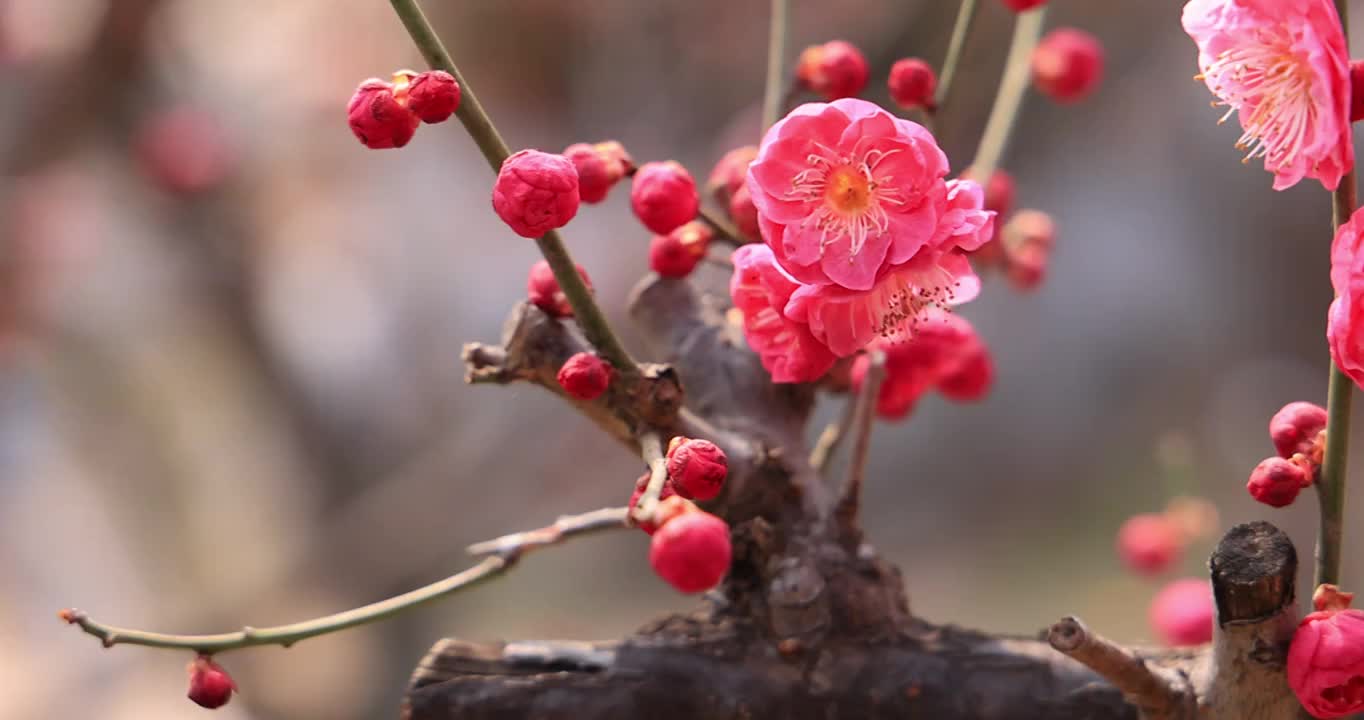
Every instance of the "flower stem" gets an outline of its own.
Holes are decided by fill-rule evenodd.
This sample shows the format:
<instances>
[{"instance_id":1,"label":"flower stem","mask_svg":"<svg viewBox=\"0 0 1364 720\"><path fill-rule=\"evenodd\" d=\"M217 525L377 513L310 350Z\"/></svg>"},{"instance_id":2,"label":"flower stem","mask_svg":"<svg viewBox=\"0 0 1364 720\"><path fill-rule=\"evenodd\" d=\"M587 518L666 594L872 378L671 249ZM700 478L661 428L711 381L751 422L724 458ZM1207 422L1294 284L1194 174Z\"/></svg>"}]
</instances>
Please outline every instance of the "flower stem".
<instances>
[{"instance_id":1,"label":"flower stem","mask_svg":"<svg viewBox=\"0 0 1364 720\"><path fill-rule=\"evenodd\" d=\"M641 456L650 470L650 478L636 506L630 509L630 514L636 522L651 522L659 502L659 498L667 478L667 461L663 445L663 439L657 431L647 431L640 438Z\"/></svg>"},{"instance_id":2,"label":"flower stem","mask_svg":"<svg viewBox=\"0 0 1364 720\"><path fill-rule=\"evenodd\" d=\"M495 173L499 171L503 162L510 154L510 149L497 130L468 81L461 73L415 0L390 0L393 8L429 66L450 73L460 85L461 99L456 115ZM536 240L541 253L550 266L557 281L574 312L574 317L588 340L601 354L628 381L638 377L639 372L635 362L620 342L587 286L577 273L576 267L557 231L551 231Z\"/></svg>"},{"instance_id":3,"label":"flower stem","mask_svg":"<svg viewBox=\"0 0 1364 720\"><path fill-rule=\"evenodd\" d=\"M946 102L958 70L965 43L975 19L978 0L962 0L950 39L948 49L939 76L939 82L934 99L934 113L940 110Z\"/></svg>"},{"instance_id":4,"label":"flower stem","mask_svg":"<svg viewBox=\"0 0 1364 720\"><path fill-rule=\"evenodd\" d=\"M1046 7L1041 7L1018 14L1005 68L996 97L971 169L972 176L983 185L987 182L999 164L1007 147L1029 83L1031 58L1044 26Z\"/></svg>"},{"instance_id":5,"label":"flower stem","mask_svg":"<svg viewBox=\"0 0 1364 720\"><path fill-rule=\"evenodd\" d=\"M764 132L778 120L781 113L785 92L786 80L784 62L786 52L789 0L771 0L767 70L763 110L763 128Z\"/></svg>"},{"instance_id":6,"label":"flower stem","mask_svg":"<svg viewBox=\"0 0 1364 720\"><path fill-rule=\"evenodd\" d=\"M625 527L625 508L608 508L578 515L561 517L548 527L508 536L469 547L470 553L488 555L476 565L448 578L398 596L347 611L298 623L266 628L244 628L237 632L207 635L175 635L114 627L97 622L79 610L63 610L58 616L102 641L106 648L121 644L190 650L203 654L213 654L255 646L278 645L287 648L299 641L386 619L405 611L434 601L498 576L510 569L524 554L574 537L599 531Z\"/></svg>"},{"instance_id":7,"label":"flower stem","mask_svg":"<svg viewBox=\"0 0 1364 720\"><path fill-rule=\"evenodd\" d=\"M874 427L876 410L881 385L885 375L886 356L882 350L874 349L869 352L869 364L857 397L851 428L854 435L854 443L847 470L846 481L835 509L835 518L844 529L852 528L856 522L860 503L860 495L869 455L871 434Z\"/></svg>"}]
</instances>

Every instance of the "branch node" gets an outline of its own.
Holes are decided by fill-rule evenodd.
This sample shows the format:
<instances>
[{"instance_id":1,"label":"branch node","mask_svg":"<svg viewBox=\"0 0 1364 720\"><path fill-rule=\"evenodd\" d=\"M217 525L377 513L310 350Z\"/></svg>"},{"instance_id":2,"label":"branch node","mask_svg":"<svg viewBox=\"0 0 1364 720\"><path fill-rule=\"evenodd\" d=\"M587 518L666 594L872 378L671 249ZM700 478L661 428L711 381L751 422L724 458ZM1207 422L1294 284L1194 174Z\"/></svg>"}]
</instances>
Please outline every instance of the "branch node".
<instances>
[{"instance_id":1,"label":"branch node","mask_svg":"<svg viewBox=\"0 0 1364 720\"><path fill-rule=\"evenodd\" d=\"M1051 626L1047 634L1048 643L1056 650L1085 665L1117 687L1131 703L1140 709L1147 720L1181 720L1193 717L1197 702L1187 683L1181 682L1150 666L1138 655L1089 630L1078 618L1067 616Z\"/></svg>"}]
</instances>

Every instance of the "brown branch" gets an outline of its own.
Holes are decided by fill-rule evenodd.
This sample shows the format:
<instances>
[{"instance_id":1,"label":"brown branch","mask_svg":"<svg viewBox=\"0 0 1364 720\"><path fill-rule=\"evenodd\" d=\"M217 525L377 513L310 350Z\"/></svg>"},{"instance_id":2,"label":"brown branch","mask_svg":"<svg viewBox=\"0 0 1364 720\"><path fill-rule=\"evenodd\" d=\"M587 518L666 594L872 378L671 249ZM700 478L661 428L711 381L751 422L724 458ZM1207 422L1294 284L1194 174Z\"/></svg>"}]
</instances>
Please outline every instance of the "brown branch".
<instances>
[{"instance_id":1,"label":"brown branch","mask_svg":"<svg viewBox=\"0 0 1364 720\"><path fill-rule=\"evenodd\" d=\"M561 516L553 523L542 528L512 534L470 545L466 550L469 554L478 556L489 555L504 557L516 557L528 552L560 543L577 536L612 529L628 529L627 519L628 507L611 507L576 515Z\"/></svg>"},{"instance_id":2,"label":"brown branch","mask_svg":"<svg viewBox=\"0 0 1364 720\"><path fill-rule=\"evenodd\" d=\"M645 523L652 522L661 492L667 479L667 461L664 452L663 439L658 432L651 431L643 434L640 439L640 454L649 469L649 480L636 506L630 509L633 521L637 523Z\"/></svg>"},{"instance_id":3,"label":"brown branch","mask_svg":"<svg viewBox=\"0 0 1364 720\"><path fill-rule=\"evenodd\" d=\"M1194 696L1186 678L1168 674L1148 664L1134 652L1116 645L1106 638L1090 631L1078 618L1066 617L1051 627L1048 634L1048 642L1056 650L1084 664L1118 688L1129 702L1138 707L1146 720L1193 720L1197 710Z\"/></svg>"},{"instance_id":4,"label":"brown branch","mask_svg":"<svg viewBox=\"0 0 1364 720\"><path fill-rule=\"evenodd\" d=\"M848 431L853 423L858 405L858 396L851 396L846 399L841 415L838 420L830 423L822 430L810 455L809 462L813 469L818 472L823 472L827 470L829 464L848 435Z\"/></svg>"}]
</instances>

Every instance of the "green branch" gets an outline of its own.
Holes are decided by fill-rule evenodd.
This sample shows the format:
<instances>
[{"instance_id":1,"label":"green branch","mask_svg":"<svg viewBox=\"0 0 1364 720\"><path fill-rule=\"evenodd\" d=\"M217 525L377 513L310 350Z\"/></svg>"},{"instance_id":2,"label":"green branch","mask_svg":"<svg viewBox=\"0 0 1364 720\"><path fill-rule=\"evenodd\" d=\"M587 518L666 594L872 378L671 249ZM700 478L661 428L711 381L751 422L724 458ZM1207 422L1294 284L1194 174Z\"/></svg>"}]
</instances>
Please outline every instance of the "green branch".
<instances>
[{"instance_id":1,"label":"green branch","mask_svg":"<svg viewBox=\"0 0 1364 720\"><path fill-rule=\"evenodd\" d=\"M763 110L763 133L780 118L786 93L784 89L788 84L784 65L788 32L789 0L771 0L768 55Z\"/></svg>"},{"instance_id":2,"label":"green branch","mask_svg":"<svg viewBox=\"0 0 1364 720\"><path fill-rule=\"evenodd\" d=\"M939 76L939 80L934 99L934 113L941 109L947 100L957 74L964 48L976 15L978 0L962 0L950 39L948 49Z\"/></svg>"},{"instance_id":3,"label":"green branch","mask_svg":"<svg viewBox=\"0 0 1364 720\"><path fill-rule=\"evenodd\" d=\"M1042 7L1018 14L1003 76L977 152L971 167L971 176L983 185L987 184L1003 157L1010 139L1030 81L1031 58L1044 26L1046 8Z\"/></svg>"}]
</instances>

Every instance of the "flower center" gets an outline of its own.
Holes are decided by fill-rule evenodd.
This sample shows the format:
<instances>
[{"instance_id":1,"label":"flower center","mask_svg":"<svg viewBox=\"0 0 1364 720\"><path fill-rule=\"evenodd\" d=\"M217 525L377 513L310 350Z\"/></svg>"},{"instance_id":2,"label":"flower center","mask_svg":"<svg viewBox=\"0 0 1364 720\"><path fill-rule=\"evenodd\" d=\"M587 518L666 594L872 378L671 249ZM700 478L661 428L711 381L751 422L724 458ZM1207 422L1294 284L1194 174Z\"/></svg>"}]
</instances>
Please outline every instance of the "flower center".
<instances>
[{"instance_id":1,"label":"flower center","mask_svg":"<svg viewBox=\"0 0 1364 720\"><path fill-rule=\"evenodd\" d=\"M832 172L827 183L826 201L838 211L844 214L852 214L862 212L871 204L874 187L868 179L851 167L843 166Z\"/></svg>"},{"instance_id":2,"label":"flower center","mask_svg":"<svg viewBox=\"0 0 1364 720\"><path fill-rule=\"evenodd\" d=\"M1254 34L1219 54L1215 60L1203 69L1203 76L1210 80L1212 90L1222 101L1213 104L1230 107L1219 123L1224 122L1235 112L1240 111L1245 132L1237 142L1237 148L1248 152L1243 161L1264 157L1269 168L1276 169L1292 163L1303 148L1306 138L1316 121L1317 109L1311 98L1312 70L1293 53L1291 38L1283 27L1259 28Z\"/></svg>"}]
</instances>

